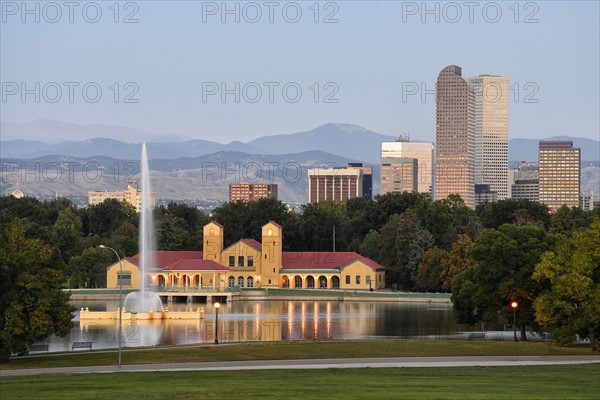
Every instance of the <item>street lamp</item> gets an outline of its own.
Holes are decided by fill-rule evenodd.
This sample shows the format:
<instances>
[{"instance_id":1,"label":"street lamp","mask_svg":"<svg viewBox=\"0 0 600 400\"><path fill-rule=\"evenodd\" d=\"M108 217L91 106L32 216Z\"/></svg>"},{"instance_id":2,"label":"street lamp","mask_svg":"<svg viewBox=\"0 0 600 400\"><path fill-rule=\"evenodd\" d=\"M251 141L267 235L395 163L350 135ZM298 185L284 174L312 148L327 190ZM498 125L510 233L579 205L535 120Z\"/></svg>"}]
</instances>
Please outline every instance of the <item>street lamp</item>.
<instances>
[{"instance_id":1,"label":"street lamp","mask_svg":"<svg viewBox=\"0 0 600 400\"><path fill-rule=\"evenodd\" d=\"M220 304L221 303L217 302L214 304L215 312L216 312L215 317L216 317L215 322L215 335L214 344L217 345L219 344L218 339L218 319Z\"/></svg>"},{"instance_id":2,"label":"street lamp","mask_svg":"<svg viewBox=\"0 0 600 400\"><path fill-rule=\"evenodd\" d=\"M117 257L119 261L120 270L118 278L119 284L119 316L118 331L119 329L118 336L118 371L121 372L122 348L122 313L123 309L122 288L123 275L122 262L120 257L116 250L110 247L103 245L99 245L99 248L104 249L108 249L113 251Z\"/></svg>"},{"instance_id":3,"label":"street lamp","mask_svg":"<svg viewBox=\"0 0 600 400\"><path fill-rule=\"evenodd\" d=\"M516 301L512 301L511 304L511 306L513 310L513 319L514 337L514 341L517 342L516 323L516 310L518 306L518 304Z\"/></svg>"}]
</instances>

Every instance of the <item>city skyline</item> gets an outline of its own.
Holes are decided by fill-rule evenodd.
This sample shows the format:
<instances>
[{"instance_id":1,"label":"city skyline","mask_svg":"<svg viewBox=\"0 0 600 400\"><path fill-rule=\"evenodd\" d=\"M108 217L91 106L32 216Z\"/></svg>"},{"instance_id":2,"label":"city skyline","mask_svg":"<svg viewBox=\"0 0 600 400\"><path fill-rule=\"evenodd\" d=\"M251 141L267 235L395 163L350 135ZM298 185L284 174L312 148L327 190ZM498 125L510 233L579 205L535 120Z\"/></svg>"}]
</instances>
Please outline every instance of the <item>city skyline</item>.
<instances>
[{"instance_id":1,"label":"city skyline","mask_svg":"<svg viewBox=\"0 0 600 400\"><path fill-rule=\"evenodd\" d=\"M70 23L68 10L61 10L62 20L53 22L54 15L40 5L38 20L19 9L21 3L3 2L0 47L3 90L2 121L23 124L41 117L80 124L99 123L129 127L159 134L177 133L219 142L246 141L261 135L306 131L323 124L333 122L356 124L393 137L410 131L413 140L433 141L435 134L435 76L440 69L449 64L463 65L465 77L488 73L510 76L510 137L538 139L561 135L597 139L600 126L598 119L599 99L598 2L532 2L500 3L501 16L496 21L491 12L482 16L483 2L469 20L469 9L458 10L462 17L455 21L449 3L432 3L439 10L428 14L417 2L321 2L315 9L312 3L299 3L303 17L295 24L291 13L283 19L278 8L273 24L267 20L268 10L262 9L262 20L254 23L246 3L238 3L240 15L223 15L222 10L205 9L221 3L171 3L158 1L122 4L118 12L101 2L102 19L95 24L83 19L80 7ZM103 91L99 102L93 102L95 89ZM303 94L295 103L294 90L300 88ZM273 103L268 100L271 88L275 89ZM283 96L281 91L286 85L290 92ZM71 87L75 99L68 101ZM263 98L255 102L259 90ZM63 94L56 102L58 89Z\"/></svg>"}]
</instances>

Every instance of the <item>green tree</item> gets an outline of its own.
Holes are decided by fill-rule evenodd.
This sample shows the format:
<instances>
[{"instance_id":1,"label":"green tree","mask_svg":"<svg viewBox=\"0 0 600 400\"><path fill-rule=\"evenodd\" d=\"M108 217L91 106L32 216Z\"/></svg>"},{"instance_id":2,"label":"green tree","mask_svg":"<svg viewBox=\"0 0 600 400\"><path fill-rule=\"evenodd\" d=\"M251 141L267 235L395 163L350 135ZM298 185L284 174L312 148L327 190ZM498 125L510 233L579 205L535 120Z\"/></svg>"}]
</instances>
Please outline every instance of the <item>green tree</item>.
<instances>
[{"instance_id":1,"label":"green tree","mask_svg":"<svg viewBox=\"0 0 600 400\"><path fill-rule=\"evenodd\" d=\"M4 250L0 253L0 359L4 361L9 359L11 353L26 354L30 345L53 334L65 336L70 332L73 307L69 305L69 294L61 290L64 280L62 273L51 266L53 249L39 238L27 238L28 221L24 219L16 219L0 228L0 241Z\"/></svg>"},{"instance_id":2,"label":"green tree","mask_svg":"<svg viewBox=\"0 0 600 400\"><path fill-rule=\"evenodd\" d=\"M562 205L551 217L551 224L550 231L554 233L561 234L570 237L575 228L575 221L573 217L572 209L566 205Z\"/></svg>"},{"instance_id":3,"label":"green tree","mask_svg":"<svg viewBox=\"0 0 600 400\"><path fill-rule=\"evenodd\" d=\"M452 281L455 276L472 267L475 266L475 262L471 256L471 251L473 244L473 242L469 236L464 234L458 236L458 239L453 244L451 249L447 254L447 258L442 261L440 274L442 281L441 290L447 291L451 290Z\"/></svg>"},{"instance_id":4,"label":"green tree","mask_svg":"<svg viewBox=\"0 0 600 400\"><path fill-rule=\"evenodd\" d=\"M550 227L550 215L548 207L543 204L525 199L507 199L494 202L487 202L480 205L475 209L483 228L498 228L504 224L515 224L521 226L531 223L546 228Z\"/></svg>"},{"instance_id":5,"label":"green tree","mask_svg":"<svg viewBox=\"0 0 600 400\"><path fill-rule=\"evenodd\" d=\"M562 345L573 343L577 335L583 339L590 339L594 349L600 351L600 219L597 219L590 228L577 234L567 242L560 245L555 252L550 251L544 254L540 262L536 267L533 277L548 289L539 295L534 304L536 314L536 318L540 325L552 329L555 340Z\"/></svg>"},{"instance_id":6,"label":"green tree","mask_svg":"<svg viewBox=\"0 0 600 400\"><path fill-rule=\"evenodd\" d=\"M98 247L88 247L79 255L71 258L68 268L67 280L69 287L78 288L99 288L106 287L106 268L110 265L117 261L114 256L114 253Z\"/></svg>"},{"instance_id":7,"label":"green tree","mask_svg":"<svg viewBox=\"0 0 600 400\"><path fill-rule=\"evenodd\" d=\"M376 230L371 230L365 237L364 241L360 244L359 251L360 254L373 260L378 261L379 259L379 253L381 248L380 235Z\"/></svg>"},{"instance_id":8,"label":"green tree","mask_svg":"<svg viewBox=\"0 0 600 400\"><path fill-rule=\"evenodd\" d=\"M335 247L336 251L346 251L348 244L348 237L347 233L348 221L344 204L331 201L319 201L321 202L302 205L301 219L304 250L319 251L332 251L334 247L334 226L335 228Z\"/></svg>"},{"instance_id":9,"label":"green tree","mask_svg":"<svg viewBox=\"0 0 600 400\"><path fill-rule=\"evenodd\" d=\"M104 237L109 237L121 225L125 222L129 222L135 225L138 225L138 217L134 207L127 202L114 199L107 199L99 204L90 206L82 212L82 218L83 226L85 235L98 235Z\"/></svg>"},{"instance_id":10,"label":"green tree","mask_svg":"<svg viewBox=\"0 0 600 400\"><path fill-rule=\"evenodd\" d=\"M521 339L526 341L525 326L537 327L533 310L533 302L541 289L532 278L534 268L543 253L553 248L556 241L553 235L548 235L544 229L534 225L518 226L506 224L497 229L484 230L473 245L471 254L476 263L474 267L469 268L457 276L452 283L452 298L456 317L460 323L472 323L476 321L483 321L494 324L499 322L498 316L503 314L506 321L510 312L508 305L515 299L519 304L518 315L518 324L521 329Z\"/></svg>"},{"instance_id":11,"label":"green tree","mask_svg":"<svg viewBox=\"0 0 600 400\"><path fill-rule=\"evenodd\" d=\"M53 241L56 245L65 264L69 262L70 258L78 251L82 234L82 223L80 218L75 213L71 207L62 209L59 213L58 216L52 227Z\"/></svg>"},{"instance_id":12,"label":"green tree","mask_svg":"<svg viewBox=\"0 0 600 400\"><path fill-rule=\"evenodd\" d=\"M420 263L424 252L433 246L433 236L428 231L421 227L416 211L410 209L401 214L398 222L394 252L396 261L392 269L386 275L386 279L389 274L390 284L396 283L406 290L412 290L416 287L418 271L418 267Z\"/></svg>"},{"instance_id":13,"label":"green tree","mask_svg":"<svg viewBox=\"0 0 600 400\"><path fill-rule=\"evenodd\" d=\"M448 252L437 247L432 247L424 253L418 269L417 284L417 288L430 291L441 291L444 280L442 275L448 256Z\"/></svg>"}]
</instances>

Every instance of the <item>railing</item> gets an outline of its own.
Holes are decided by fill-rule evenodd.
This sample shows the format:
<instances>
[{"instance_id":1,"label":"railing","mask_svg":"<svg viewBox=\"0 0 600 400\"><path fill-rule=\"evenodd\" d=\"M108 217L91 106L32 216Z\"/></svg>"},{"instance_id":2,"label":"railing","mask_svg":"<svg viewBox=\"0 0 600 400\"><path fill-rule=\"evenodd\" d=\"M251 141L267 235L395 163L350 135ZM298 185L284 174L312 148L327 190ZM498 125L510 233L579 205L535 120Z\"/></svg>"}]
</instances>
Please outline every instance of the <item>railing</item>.
<instances>
[{"instance_id":1,"label":"railing","mask_svg":"<svg viewBox=\"0 0 600 400\"><path fill-rule=\"evenodd\" d=\"M446 299L450 300L451 294L449 293L431 293L409 292L381 291L355 290L323 289L274 289L268 288L268 294L272 296L311 296L315 297L319 296L328 297L334 296L347 298L351 297L388 298L420 298L425 299L429 298L442 299Z\"/></svg>"},{"instance_id":2,"label":"railing","mask_svg":"<svg viewBox=\"0 0 600 400\"><path fill-rule=\"evenodd\" d=\"M193 293L216 293L214 292L223 293L240 293L240 286L226 287L222 288L218 286L189 286L185 287L175 286L166 286L153 286L149 289L156 292Z\"/></svg>"}]
</instances>

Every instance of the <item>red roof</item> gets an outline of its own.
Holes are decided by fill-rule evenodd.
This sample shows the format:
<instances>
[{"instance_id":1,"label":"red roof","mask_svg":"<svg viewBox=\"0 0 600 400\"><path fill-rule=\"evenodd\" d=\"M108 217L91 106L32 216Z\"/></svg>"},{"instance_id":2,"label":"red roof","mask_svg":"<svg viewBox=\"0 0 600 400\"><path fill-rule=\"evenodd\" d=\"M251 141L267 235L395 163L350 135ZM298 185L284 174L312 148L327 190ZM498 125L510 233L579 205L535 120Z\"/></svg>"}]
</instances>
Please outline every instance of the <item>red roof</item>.
<instances>
[{"instance_id":1,"label":"red roof","mask_svg":"<svg viewBox=\"0 0 600 400\"><path fill-rule=\"evenodd\" d=\"M203 259L203 251L155 251L156 261L156 267L161 269L181 259ZM138 253L131 257L127 257L126 260L136 265L140 262Z\"/></svg>"},{"instance_id":2,"label":"red roof","mask_svg":"<svg viewBox=\"0 0 600 400\"><path fill-rule=\"evenodd\" d=\"M249 246L258 251L262 251L262 244L254 239L251 239L245 238L240 240L242 241L242 242Z\"/></svg>"},{"instance_id":3,"label":"red roof","mask_svg":"<svg viewBox=\"0 0 600 400\"><path fill-rule=\"evenodd\" d=\"M163 268L164 271L181 270L209 271L227 271L228 268L212 260L192 259L181 259Z\"/></svg>"},{"instance_id":4,"label":"red roof","mask_svg":"<svg viewBox=\"0 0 600 400\"><path fill-rule=\"evenodd\" d=\"M340 269L356 261L360 261L372 268L376 270L382 270L386 268L372 260L354 252L283 252L282 258L283 270L288 269Z\"/></svg>"}]
</instances>

